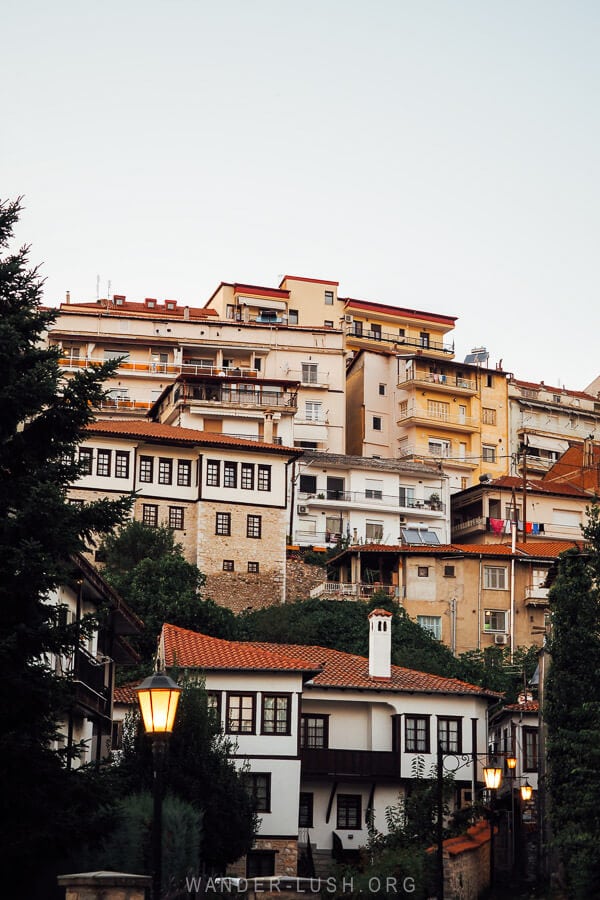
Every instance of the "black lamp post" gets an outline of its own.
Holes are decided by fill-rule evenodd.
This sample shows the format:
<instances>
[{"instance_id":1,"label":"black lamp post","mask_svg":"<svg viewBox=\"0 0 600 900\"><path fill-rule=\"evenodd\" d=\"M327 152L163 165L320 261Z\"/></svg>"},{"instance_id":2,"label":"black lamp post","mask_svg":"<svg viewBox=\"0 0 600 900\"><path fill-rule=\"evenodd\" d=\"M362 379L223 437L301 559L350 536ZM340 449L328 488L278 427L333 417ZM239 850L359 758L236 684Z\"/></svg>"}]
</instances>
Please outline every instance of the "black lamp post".
<instances>
[{"instance_id":1,"label":"black lamp post","mask_svg":"<svg viewBox=\"0 0 600 900\"><path fill-rule=\"evenodd\" d=\"M173 729L181 689L167 674L157 672L145 679L137 689L138 701L146 733L152 738L153 767L153 811L152 834L152 862L153 900L160 900L162 889L162 806L164 754L168 738Z\"/></svg>"},{"instance_id":2,"label":"black lamp post","mask_svg":"<svg viewBox=\"0 0 600 900\"><path fill-rule=\"evenodd\" d=\"M490 826L490 889L492 889L494 884L495 864L495 800L497 791L501 785L502 781L502 771L501 767L487 766L483 770L484 780L486 788L489 792L490 798L489 812Z\"/></svg>"}]
</instances>

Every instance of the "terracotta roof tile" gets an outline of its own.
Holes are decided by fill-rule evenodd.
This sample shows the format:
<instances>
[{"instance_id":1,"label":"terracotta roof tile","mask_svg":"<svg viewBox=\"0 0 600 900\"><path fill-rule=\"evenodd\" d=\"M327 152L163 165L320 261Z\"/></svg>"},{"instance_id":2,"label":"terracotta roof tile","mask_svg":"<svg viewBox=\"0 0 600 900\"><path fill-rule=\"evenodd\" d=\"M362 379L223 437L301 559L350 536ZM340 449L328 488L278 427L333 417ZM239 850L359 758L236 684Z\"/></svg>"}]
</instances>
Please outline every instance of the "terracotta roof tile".
<instances>
[{"instance_id":1,"label":"terracotta roof tile","mask_svg":"<svg viewBox=\"0 0 600 900\"><path fill-rule=\"evenodd\" d=\"M446 556L450 555L461 556L512 556L511 544L509 540L505 543L491 544L467 544L405 545L399 544L393 545L371 544L352 545L332 558L332 562L357 552L366 553L400 553L404 555L426 555L435 556L439 554ZM567 550L574 548L581 549L584 542L576 541L559 541L529 540L525 542L517 542L515 547L517 556L524 557L530 556L537 558L543 557L555 558Z\"/></svg>"},{"instance_id":2,"label":"terracotta roof tile","mask_svg":"<svg viewBox=\"0 0 600 900\"><path fill-rule=\"evenodd\" d=\"M506 705L502 708L501 712L508 711L515 711L532 712L539 713L539 700L530 700L520 703L518 702Z\"/></svg>"},{"instance_id":3,"label":"terracotta roof tile","mask_svg":"<svg viewBox=\"0 0 600 900\"><path fill-rule=\"evenodd\" d=\"M140 682L132 682L115 688L114 690L113 697L114 703L118 703L130 706L131 705L137 705L137 699L136 688Z\"/></svg>"},{"instance_id":4,"label":"terracotta roof tile","mask_svg":"<svg viewBox=\"0 0 600 900\"><path fill-rule=\"evenodd\" d=\"M157 301L155 306L149 307L143 302L125 300L118 305L110 300L60 303L60 312L67 312L91 314L99 314L130 318L150 318L154 319L158 316L162 318L185 319L194 320L198 319L216 318L217 314L215 310L202 307L195 307L184 305L178 305L172 309L167 308L166 303Z\"/></svg>"},{"instance_id":5,"label":"terracotta roof tile","mask_svg":"<svg viewBox=\"0 0 600 900\"><path fill-rule=\"evenodd\" d=\"M184 443L194 445L219 446L234 448L245 448L252 449L258 452L262 451L277 452L284 455L295 454L301 454L299 450L281 445L248 440L215 433L135 419L105 420L98 419L86 427L87 432L95 434L119 436L136 439L141 438L158 442Z\"/></svg>"}]
</instances>

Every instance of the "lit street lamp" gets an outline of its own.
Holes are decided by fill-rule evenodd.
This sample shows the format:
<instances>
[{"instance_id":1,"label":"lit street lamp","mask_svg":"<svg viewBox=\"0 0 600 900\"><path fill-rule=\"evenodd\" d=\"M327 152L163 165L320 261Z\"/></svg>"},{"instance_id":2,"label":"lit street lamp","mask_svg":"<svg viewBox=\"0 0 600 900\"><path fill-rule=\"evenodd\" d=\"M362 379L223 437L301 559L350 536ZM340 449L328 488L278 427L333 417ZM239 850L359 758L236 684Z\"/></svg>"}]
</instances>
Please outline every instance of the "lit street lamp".
<instances>
[{"instance_id":1,"label":"lit street lamp","mask_svg":"<svg viewBox=\"0 0 600 900\"><path fill-rule=\"evenodd\" d=\"M164 754L168 738L173 729L181 688L166 674L157 672L145 679L137 689L138 701L146 733L152 738L153 768L153 811L152 834L152 860L153 900L160 900L162 889L162 806Z\"/></svg>"},{"instance_id":2,"label":"lit street lamp","mask_svg":"<svg viewBox=\"0 0 600 900\"><path fill-rule=\"evenodd\" d=\"M495 799L497 790L500 788L502 781L502 770L500 767L488 766L484 766L483 771L485 785L490 795L489 817L490 823L490 891L493 887L494 883L494 872L495 864L494 853L495 823Z\"/></svg>"}]
</instances>

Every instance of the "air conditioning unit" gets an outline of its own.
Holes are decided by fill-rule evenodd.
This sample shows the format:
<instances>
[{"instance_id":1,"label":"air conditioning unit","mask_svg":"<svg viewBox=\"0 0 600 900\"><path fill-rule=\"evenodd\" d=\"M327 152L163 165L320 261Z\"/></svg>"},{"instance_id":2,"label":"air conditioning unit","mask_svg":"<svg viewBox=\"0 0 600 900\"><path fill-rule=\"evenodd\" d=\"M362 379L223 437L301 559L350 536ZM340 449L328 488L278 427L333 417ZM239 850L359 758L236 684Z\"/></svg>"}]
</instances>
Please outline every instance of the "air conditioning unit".
<instances>
[{"instance_id":1,"label":"air conditioning unit","mask_svg":"<svg viewBox=\"0 0 600 900\"><path fill-rule=\"evenodd\" d=\"M400 524L404 524L408 521L407 520L406 516L401 515L400 517L399 515L399 520Z\"/></svg>"},{"instance_id":2,"label":"air conditioning unit","mask_svg":"<svg viewBox=\"0 0 600 900\"><path fill-rule=\"evenodd\" d=\"M344 317L346 323L350 323L354 320L352 320L352 316L348 314L347 313Z\"/></svg>"},{"instance_id":3,"label":"air conditioning unit","mask_svg":"<svg viewBox=\"0 0 600 900\"><path fill-rule=\"evenodd\" d=\"M308 507L305 505L298 505L297 507L297 511L299 515L304 515L308 513Z\"/></svg>"},{"instance_id":4,"label":"air conditioning unit","mask_svg":"<svg viewBox=\"0 0 600 900\"><path fill-rule=\"evenodd\" d=\"M494 637L494 643L497 645L506 645L508 642L508 635L506 634L496 634Z\"/></svg>"}]
</instances>

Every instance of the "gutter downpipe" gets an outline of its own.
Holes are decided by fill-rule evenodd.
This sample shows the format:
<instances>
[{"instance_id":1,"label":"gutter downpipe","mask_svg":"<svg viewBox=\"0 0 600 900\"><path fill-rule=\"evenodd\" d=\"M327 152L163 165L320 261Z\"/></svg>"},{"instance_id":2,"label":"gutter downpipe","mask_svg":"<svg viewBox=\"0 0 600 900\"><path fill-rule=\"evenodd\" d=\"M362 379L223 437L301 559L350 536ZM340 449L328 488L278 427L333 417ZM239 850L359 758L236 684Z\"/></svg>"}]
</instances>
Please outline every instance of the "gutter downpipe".
<instances>
[{"instance_id":1,"label":"gutter downpipe","mask_svg":"<svg viewBox=\"0 0 600 900\"><path fill-rule=\"evenodd\" d=\"M482 553L479 556L479 568L478 585L477 608L477 649L481 650L481 603L482 581L482 568L483 564L482 559Z\"/></svg>"},{"instance_id":2,"label":"gutter downpipe","mask_svg":"<svg viewBox=\"0 0 600 900\"><path fill-rule=\"evenodd\" d=\"M510 657L513 662L515 633L515 564L516 542L516 532L517 526L513 520L511 528L511 571L510 594Z\"/></svg>"}]
</instances>

